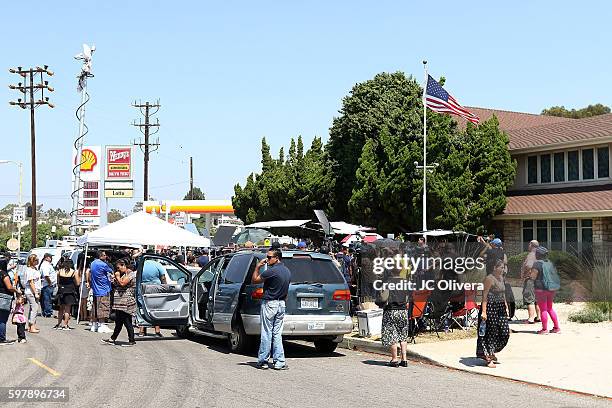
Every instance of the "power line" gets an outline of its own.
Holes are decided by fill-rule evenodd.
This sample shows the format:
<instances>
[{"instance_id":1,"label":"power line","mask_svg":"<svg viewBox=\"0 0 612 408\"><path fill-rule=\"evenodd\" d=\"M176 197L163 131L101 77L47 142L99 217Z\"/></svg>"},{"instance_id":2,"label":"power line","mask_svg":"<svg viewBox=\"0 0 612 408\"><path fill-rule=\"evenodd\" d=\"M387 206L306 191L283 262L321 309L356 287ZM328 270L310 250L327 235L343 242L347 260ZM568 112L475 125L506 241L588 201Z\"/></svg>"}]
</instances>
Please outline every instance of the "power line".
<instances>
[{"instance_id":1,"label":"power line","mask_svg":"<svg viewBox=\"0 0 612 408\"><path fill-rule=\"evenodd\" d=\"M158 119L156 119L156 123L151 123L150 118L157 113L160 107L159 100L156 103L152 104L147 101L145 104L133 102L132 106L138 108L144 117L144 124L140 118L138 124L134 119L133 126L137 126L144 136L144 143L140 138L138 141L134 140L133 144L140 147L144 154L144 201L147 201L149 197L148 192L148 180L149 176L148 171L149 154L159 148L159 141L158 137L152 144L149 140L150 137L158 132L160 124ZM150 128L154 128L151 134Z\"/></svg>"}]
</instances>

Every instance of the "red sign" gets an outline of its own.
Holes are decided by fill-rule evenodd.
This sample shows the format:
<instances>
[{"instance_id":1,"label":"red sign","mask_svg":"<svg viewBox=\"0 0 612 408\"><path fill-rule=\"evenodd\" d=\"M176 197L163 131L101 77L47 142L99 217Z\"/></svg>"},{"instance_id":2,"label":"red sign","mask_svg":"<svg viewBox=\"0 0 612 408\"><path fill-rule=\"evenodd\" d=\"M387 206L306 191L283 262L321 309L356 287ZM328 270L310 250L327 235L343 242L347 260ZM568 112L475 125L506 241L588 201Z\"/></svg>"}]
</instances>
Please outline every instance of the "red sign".
<instances>
[{"instance_id":1,"label":"red sign","mask_svg":"<svg viewBox=\"0 0 612 408\"><path fill-rule=\"evenodd\" d=\"M106 146L106 180L131 180L131 176L132 146Z\"/></svg>"},{"instance_id":2,"label":"red sign","mask_svg":"<svg viewBox=\"0 0 612 408\"><path fill-rule=\"evenodd\" d=\"M98 217L99 215L99 209L97 208L81 208L80 210L79 208L78 214L79 216L90 217Z\"/></svg>"}]
</instances>

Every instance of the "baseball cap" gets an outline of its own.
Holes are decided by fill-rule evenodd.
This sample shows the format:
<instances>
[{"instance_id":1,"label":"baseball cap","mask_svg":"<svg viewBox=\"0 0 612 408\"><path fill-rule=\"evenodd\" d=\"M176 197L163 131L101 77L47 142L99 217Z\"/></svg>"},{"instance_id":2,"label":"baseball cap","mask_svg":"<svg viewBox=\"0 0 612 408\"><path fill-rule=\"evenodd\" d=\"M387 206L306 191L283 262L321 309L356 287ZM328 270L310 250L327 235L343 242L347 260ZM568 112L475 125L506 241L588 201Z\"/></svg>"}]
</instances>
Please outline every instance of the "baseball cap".
<instances>
[{"instance_id":1,"label":"baseball cap","mask_svg":"<svg viewBox=\"0 0 612 408\"><path fill-rule=\"evenodd\" d=\"M496 246L501 246L502 244L502 243L501 239L497 238L496 238L492 240L491 243L492 244Z\"/></svg>"},{"instance_id":2,"label":"baseball cap","mask_svg":"<svg viewBox=\"0 0 612 408\"><path fill-rule=\"evenodd\" d=\"M307 246L305 242L304 241L300 241L297 245L298 248L306 248Z\"/></svg>"}]
</instances>

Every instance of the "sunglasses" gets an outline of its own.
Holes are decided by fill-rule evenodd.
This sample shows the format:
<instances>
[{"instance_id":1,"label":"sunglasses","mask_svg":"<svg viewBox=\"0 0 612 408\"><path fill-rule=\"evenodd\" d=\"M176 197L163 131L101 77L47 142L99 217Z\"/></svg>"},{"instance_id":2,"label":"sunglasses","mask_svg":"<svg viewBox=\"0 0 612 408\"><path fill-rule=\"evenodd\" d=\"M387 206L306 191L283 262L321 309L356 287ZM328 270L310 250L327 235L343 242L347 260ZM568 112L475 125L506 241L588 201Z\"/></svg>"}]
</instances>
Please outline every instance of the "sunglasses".
<instances>
[{"instance_id":1,"label":"sunglasses","mask_svg":"<svg viewBox=\"0 0 612 408\"><path fill-rule=\"evenodd\" d=\"M269 260L275 258L275 256L267 256L268 261Z\"/></svg>"}]
</instances>

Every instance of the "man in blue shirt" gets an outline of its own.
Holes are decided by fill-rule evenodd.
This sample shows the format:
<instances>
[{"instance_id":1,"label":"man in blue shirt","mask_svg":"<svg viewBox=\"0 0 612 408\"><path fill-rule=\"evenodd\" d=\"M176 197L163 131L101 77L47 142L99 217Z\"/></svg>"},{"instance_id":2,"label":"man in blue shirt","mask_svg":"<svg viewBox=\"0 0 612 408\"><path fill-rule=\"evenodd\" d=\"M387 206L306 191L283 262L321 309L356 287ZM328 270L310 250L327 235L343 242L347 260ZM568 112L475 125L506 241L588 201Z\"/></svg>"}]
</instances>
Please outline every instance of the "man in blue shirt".
<instances>
[{"instance_id":1,"label":"man in blue shirt","mask_svg":"<svg viewBox=\"0 0 612 408\"><path fill-rule=\"evenodd\" d=\"M206 250L203 250L202 254L197 260L198 265L202 268L210 261L210 259L208 255L208 250L204 249Z\"/></svg>"},{"instance_id":2,"label":"man in blue shirt","mask_svg":"<svg viewBox=\"0 0 612 408\"><path fill-rule=\"evenodd\" d=\"M165 270L163 266L158 262L152 259L147 259L144 263L143 267L141 280L141 284L148 285L157 285L166 284L166 279ZM138 336L141 337L146 335L146 327L140 326ZM155 337L163 337L160 331L160 327L155 325Z\"/></svg>"},{"instance_id":3,"label":"man in blue shirt","mask_svg":"<svg viewBox=\"0 0 612 408\"><path fill-rule=\"evenodd\" d=\"M257 367L262 369L268 368L268 358L272 352L274 370L287 370L282 342L282 333L284 325L285 305L292 272L281 262L282 254L280 249L272 249L267 252L267 258L258 263L252 276L252 284L263 283L264 292L260 311L261 331L261 339ZM260 269L267 264L267 269L260 273Z\"/></svg>"},{"instance_id":4,"label":"man in blue shirt","mask_svg":"<svg viewBox=\"0 0 612 408\"><path fill-rule=\"evenodd\" d=\"M90 285L93 295L93 308L94 318L91 330L93 332L110 333L114 332L104 323L110 314L110 302L111 282L110 278L113 274L113 270L106 262L108 257L105 251L98 251L98 257L91 264L89 277L90 281Z\"/></svg>"}]
</instances>

